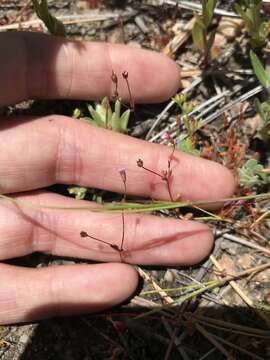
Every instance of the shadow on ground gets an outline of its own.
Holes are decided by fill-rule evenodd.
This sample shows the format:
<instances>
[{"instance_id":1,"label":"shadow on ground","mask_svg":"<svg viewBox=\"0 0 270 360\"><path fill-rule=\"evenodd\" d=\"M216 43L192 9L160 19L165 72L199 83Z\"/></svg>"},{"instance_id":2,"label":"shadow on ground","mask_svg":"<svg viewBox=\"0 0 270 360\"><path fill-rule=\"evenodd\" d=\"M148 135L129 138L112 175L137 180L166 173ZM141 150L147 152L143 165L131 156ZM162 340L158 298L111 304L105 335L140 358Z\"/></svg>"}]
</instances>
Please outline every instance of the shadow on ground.
<instances>
[{"instance_id":1,"label":"shadow on ground","mask_svg":"<svg viewBox=\"0 0 270 360\"><path fill-rule=\"evenodd\" d=\"M218 341L230 355L232 359L268 359L270 348L270 332L256 312L243 307L234 307L216 306L205 308L201 308L199 318L193 318L195 304L186 307L184 312L180 307L160 312L153 312L147 316L142 316L153 309L140 308L123 306L107 312L91 315L57 318L39 322L19 355L17 351L21 345L13 343L0 354L0 359L25 360L52 360L129 359L150 359L222 359L226 357L206 338L210 334L211 338ZM248 355L248 351L255 356Z\"/></svg>"}]
</instances>

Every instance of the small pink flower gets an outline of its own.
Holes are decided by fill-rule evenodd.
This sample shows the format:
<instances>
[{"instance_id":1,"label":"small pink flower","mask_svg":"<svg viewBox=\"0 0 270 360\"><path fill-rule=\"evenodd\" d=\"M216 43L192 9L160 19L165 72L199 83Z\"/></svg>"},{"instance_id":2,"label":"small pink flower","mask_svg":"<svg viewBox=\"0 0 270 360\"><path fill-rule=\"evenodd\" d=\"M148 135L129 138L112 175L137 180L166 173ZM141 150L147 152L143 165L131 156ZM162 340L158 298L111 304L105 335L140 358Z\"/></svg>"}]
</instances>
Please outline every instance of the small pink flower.
<instances>
[{"instance_id":1,"label":"small pink flower","mask_svg":"<svg viewBox=\"0 0 270 360\"><path fill-rule=\"evenodd\" d=\"M172 144L176 143L175 142L171 135L167 130L163 135L162 137L165 141L166 140Z\"/></svg>"},{"instance_id":2,"label":"small pink flower","mask_svg":"<svg viewBox=\"0 0 270 360\"><path fill-rule=\"evenodd\" d=\"M121 177L123 182L126 183L126 169L124 168L120 168L118 171Z\"/></svg>"},{"instance_id":3,"label":"small pink flower","mask_svg":"<svg viewBox=\"0 0 270 360\"><path fill-rule=\"evenodd\" d=\"M162 137L164 140L168 140L168 141L172 139L170 134L167 130L163 135Z\"/></svg>"}]
</instances>

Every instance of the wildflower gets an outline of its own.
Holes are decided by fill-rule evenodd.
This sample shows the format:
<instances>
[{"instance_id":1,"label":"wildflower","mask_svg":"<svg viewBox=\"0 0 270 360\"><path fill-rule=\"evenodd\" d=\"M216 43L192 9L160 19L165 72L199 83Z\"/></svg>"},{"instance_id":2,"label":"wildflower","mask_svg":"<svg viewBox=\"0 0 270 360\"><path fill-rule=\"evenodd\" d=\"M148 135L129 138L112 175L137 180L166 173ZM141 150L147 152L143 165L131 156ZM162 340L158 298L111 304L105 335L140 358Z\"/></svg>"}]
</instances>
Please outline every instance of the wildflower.
<instances>
[{"instance_id":1,"label":"wildflower","mask_svg":"<svg viewBox=\"0 0 270 360\"><path fill-rule=\"evenodd\" d=\"M118 81L118 79L116 74L113 69L112 72L111 78L112 82L116 84Z\"/></svg>"},{"instance_id":2,"label":"wildflower","mask_svg":"<svg viewBox=\"0 0 270 360\"><path fill-rule=\"evenodd\" d=\"M128 78L128 72L126 71L125 70L122 74L123 78L126 79Z\"/></svg>"},{"instance_id":3,"label":"wildflower","mask_svg":"<svg viewBox=\"0 0 270 360\"><path fill-rule=\"evenodd\" d=\"M165 140L166 140L172 144L175 145L175 141L172 137L170 133L167 131L163 134L162 138Z\"/></svg>"},{"instance_id":4,"label":"wildflower","mask_svg":"<svg viewBox=\"0 0 270 360\"><path fill-rule=\"evenodd\" d=\"M123 183L126 183L126 169L124 168L120 168L118 171L122 179Z\"/></svg>"}]
</instances>

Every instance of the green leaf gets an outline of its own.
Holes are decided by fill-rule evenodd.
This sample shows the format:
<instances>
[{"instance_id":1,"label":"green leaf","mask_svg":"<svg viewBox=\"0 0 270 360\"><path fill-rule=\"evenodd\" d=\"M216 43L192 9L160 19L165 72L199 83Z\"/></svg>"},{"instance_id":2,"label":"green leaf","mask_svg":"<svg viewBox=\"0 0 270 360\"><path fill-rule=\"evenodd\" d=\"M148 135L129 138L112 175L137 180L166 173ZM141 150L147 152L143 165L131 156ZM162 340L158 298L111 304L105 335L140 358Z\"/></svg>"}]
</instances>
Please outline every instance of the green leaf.
<instances>
[{"instance_id":1,"label":"green leaf","mask_svg":"<svg viewBox=\"0 0 270 360\"><path fill-rule=\"evenodd\" d=\"M179 142L178 143L176 147L178 150L191 154L195 156L200 156L200 151L194 147L192 140L189 138L187 138Z\"/></svg>"},{"instance_id":2,"label":"green leaf","mask_svg":"<svg viewBox=\"0 0 270 360\"><path fill-rule=\"evenodd\" d=\"M254 32L254 29L253 16L247 8L246 12L239 4L235 4L235 8L236 12L240 15L244 22L247 30L251 37Z\"/></svg>"},{"instance_id":3,"label":"green leaf","mask_svg":"<svg viewBox=\"0 0 270 360\"><path fill-rule=\"evenodd\" d=\"M251 25L251 21L250 17L249 17L247 12L238 4L236 3L234 6L236 11L242 18L246 24L247 25L248 23L249 27Z\"/></svg>"},{"instance_id":4,"label":"green leaf","mask_svg":"<svg viewBox=\"0 0 270 360\"><path fill-rule=\"evenodd\" d=\"M90 104L88 107L90 113L92 117L92 121L98 126L104 128L105 128L105 123L104 119L101 114L96 111Z\"/></svg>"},{"instance_id":5,"label":"green leaf","mask_svg":"<svg viewBox=\"0 0 270 360\"><path fill-rule=\"evenodd\" d=\"M211 23L213 18L214 12L216 6L217 0L206 0L204 1L203 2L203 7L202 11L203 15L203 21L205 26L208 27Z\"/></svg>"},{"instance_id":6,"label":"green leaf","mask_svg":"<svg viewBox=\"0 0 270 360\"><path fill-rule=\"evenodd\" d=\"M119 116L118 118L115 112L114 112L111 119L111 127L113 131L117 132L121 132L121 126Z\"/></svg>"},{"instance_id":7,"label":"green leaf","mask_svg":"<svg viewBox=\"0 0 270 360\"><path fill-rule=\"evenodd\" d=\"M185 94L180 93L176 94L173 98L172 96L172 100L180 107L181 110L183 105L187 100L187 95Z\"/></svg>"},{"instance_id":8,"label":"green leaf","mask_svg":"<svg viewBox=\"0 0 270 360\"><path fill-rule=\"evenodd\" d=\"M240 170L239 168L240 184L243 186L248 187L252 187L256 185L258 185L266 181L267 181L267 174L263 172L264 169L262 165L258 163L256 159L250 159L244 165Z\"/></svg>"},{"instance_id":9,"label":"green leaf","mask_svg":"<svg viewBox=\"0 0 270 360\"><path fill-rule=\"evenodd\" d=\"M258 79L265 88L269 91L270 91L270 77L266 71L265 70L261 62L255 53L251 50L250 53L250 57L253 69Z\"/></svg>"},{"instance_id":10,"label":"green leaf","mask_svg":"<svg viewBox=\"0 0 270 360\"><path fill-rule=\"evenodd\" d=\"M263 1L261 0L253 0L253 4L255 5L259 5L262 6L263 5Z\"/></svg>"},{"instance_id":11,"label":"green leaf","mask_svg":"<svg viewBox=\"0 0 270 360\"><path fill-rule=\"evenodd\" d=\"M265 40L268 35L270 28L270 22L262 22L259 27L259 31L258 33L260 38L264 41L265 41Z\"/></svg>"},{"instance_id":12,"label":"green leaf","mask_svg":"<svg viewBox=\"0 0 270 360\"><path fill-rule=\"evenodd\" d=\"M237 13L241 16L245 23L246 29L250 36L250 42L253 47L262 47L265 43L267 36L269 32L269 27L268 23L264 22L261 14L262 0L257 1L253 0L254 1L247 1L245 8L241 7L239 4L235 4L235 9Z\"/></svg>"},{"instance_id":13,"label":"green leaf","mask_svg":"<svg viewBox=\"0 0 270 360\"><path fill-rule=\"evenodd\" d=\"M87 193L88 189L86 187L74 186L75 187L70 187L69 186L68 191L70 195L75 195L75 198L78 200L83 200L85 197Z\"/></svg>"},{"instance_id":14,"label":"green leaf","mask_svg":"<svg viewBox=\"0 0 270 360\"><path fill-rule=\"evenodd\" d=\"M126 132L127 130L130 114L130 109L128 109L121 115L120 122L121 132Z\"/></svg>"},{"instance_id":15,"label":"green leaf","mask_svg":"<svg viewBox=\"0 0 270 360\"><path fill-rule=\"evenodd\" d=\"M204 23L203 18L201 15L196 14L194 15L196 18L196 22L198 25L199 26L204 30L206 30L206 27Z\"/></svg>"},{"instance_id":16,"label":"green leaf","mask_svg":"<svg viewBox=\"0 0 270 360\"><path fill-rule=\"evenodd\" d=\"M78 119L83 116L82 115L80 108L79 110L79 108L75 108L73 112L72 117Z\"/></svg>"},{"instance_id":17,"label":"green leaf","mask_svg":"<svg viewBox=\"0 0 270 360\"><path fill-rule=\"evenodd\" d=\"M269 101L263 102L262 103L256 98L254 102L255 102L255 104L256 110L262 119L265 123L267 125L270 121L270 103Z\"/></svg>"},{"instance_id":18,"label":"green leaf","mask_svg":"<svg viewBox=\"0 0 270 360\"><path fill-rule=\"evenodd\" d=\"M262 5L262 1L258 4L254 4L251 8L251 15L253 19L253 23L255 27L256 28L258 29L259 28L261 23L262 23L262 19L261 14L260 12L263 4Z\"/></svg>"},{"instance_id":19,"label":"green leaf","mask_svg":"<svg viewBox=\"0 0 270 360\"><path fill-rule=\"evenodd\" d=\"M205 50L204 49L204 31L200 24L196 21L193 27L192 32L193 43L196 48L201 51Z\"/></svg>"},{"instance_id":20,"label":"green leaf","mask_svg":"<svg viewBox=\"0 0 270 360\"><path fill-rule=\"evenodd\" d=\"M126 110L121 116L121 102L118 100L115 101L114 107L114 111L113 113L108 97L104 97L101 103L96 103L95 110L92 105L88 105L88 109L92 117L93 118L86 118L86 121L96 125L103 128L107 128L117 132L126 132L129 119L130 115L130 109Z\"/></svg>"},{"instance_id":21,"label":"green leaf","mask_svg":"<svg viewBox=\"0 0 270 360\"><path fill-rule=\"evenodd\" d=\"M116 100L115 105L115 110L112 115L111 119L111 123L110 123L112 130L117 132L121 132L120 114L121 110L121 102L118 100Z\"/></svg>"},{"instance_id":22,"label":"green leaf","mask_svg":"<svg viewBox=\"0 0 270 360\"><path fill-rule=\"evenodd\" d=\"M121 102L117 99L115 103L115 110L116 118L120 120L121 104Z\"/></svg>"},{"instance_id":23,"label":"green leaf","mask_svg":"<svg viewBox=\"0 0 270 360\"><path fill-rule=\"evenodd\" d=\"M107 128L111 120L112 114L111 106L107 97L104 97L101 103L96 103L95 106L95 110L92 105L88 105L88 109L92 117L92 121L98 126L103 128Z\"/></svg>"},{"instance_id":24,"label":"green leaf","mask_svg":"<svg viewBox=\"0 0 270 360\"><path fill-rule=\"evenodd\" d=\"M48 5L47 0L40 0L42 1L36 0L32 0L33 5L38 17L43 21L49 31L52 35L61 36L65 36L66 34L65 28L62 22L57 19L57 18L50 14L48 7Z\"/></svg>"}]
</instances>

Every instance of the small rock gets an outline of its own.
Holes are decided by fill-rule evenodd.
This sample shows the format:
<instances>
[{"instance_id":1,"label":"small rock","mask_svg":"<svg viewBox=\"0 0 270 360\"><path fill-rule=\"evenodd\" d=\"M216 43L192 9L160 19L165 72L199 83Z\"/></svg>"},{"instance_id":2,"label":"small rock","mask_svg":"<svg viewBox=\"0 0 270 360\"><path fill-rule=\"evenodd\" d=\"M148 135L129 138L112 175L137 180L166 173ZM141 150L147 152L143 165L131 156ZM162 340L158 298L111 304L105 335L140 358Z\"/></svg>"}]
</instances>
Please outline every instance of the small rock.
<instances>
[{"instance_id":1,"label":"small rock","mask_svg":"<svg viewBox=\"0 0 270 360\"><path fill-rule=\"evenodd\" d=\"M83 10L88 10L89 6L88 5L88 1L84 0L80 0L76 2L76 5L78 9Z\"/></svg>"},{"instance_id":2,"label":"small rock","mask_svg":"<svg viewBox=\"0 0 270 360\"><path fill-rule=\"evenodd\" d=\"M26 345L29 341L30 340L28 335L27 334L23 334L20 338L20 343L23 343L21 344Z\"/></svg>"},{"instance_id":3,"label":"small rock","mask_svg":"<svg viewBox=\"0 0 270 360\"><path fill-rule=\"evenodd\" d=\"M173 34L176 35L183 31L184 25L183 21L176 21L176 22L173 26L171 30L172 30Z\"/></svg>"},{"instance_id":4,"label":"small rock","mask_svg":"<svg viewBox=\"0 0 270 360\"><path fill-rule=\"evenodd\" d=\"M245 119L245 125L247 129L249 135L253 135L259 132L262 128L264 124L263 121L259 115L253 116L255 117Z\"/></svg>"},{"instance_id":5,"label":"small rock","mask_svg":"<svg viewBox=\"0 0 270 360\"><path fill-rule=\"evenodd\" d=\"M113 32L109 34L108 41L110 43L124 43L123 34L123 32L121 28L116 28Z\"/></svg>"},{"instance_id":6,"label":"small rock","mask_svg":"<svg viewBox=\"0 0 270 360\"><path fill-rule=\"evenodd\" d=\"M253 257L246 253L246 254L241 255L238 259L238 264L242 267L240 268L247 269L252 267L253 259L254 261Z\"/></svg>"},{"instance_id":7,"label":"small rock","mask_svg":"<svg viewBox=\"0 0 270 360\"><path fill-rule=\"evenodd\" d=\"M227 276L225 275L231 276L236 274L237 273L235 263L235 261L230 257L225 254L224 253L219 261L220 266L222 267L222 271L224 271L224 275ZM217 273L218 275L218 272Z\"/></svg>"},{"instance_id":8,"label":"small rock","mask_svg":"<svg viewBox=\"0 0 270 360\"><path fill-rule=\"evenodd\" d=\"M218 32L223 35L226 39L231 40L233 40L235 37L239 35L244 24L242 19L236 18L232 18L223 16L221 19L221 20L218 27Z\"/></svg>"},{"instance_id":9,"label":"small rock","mask_svg":"<svg viewBox=\"0 0 270 360\"><path fill-rule=\"evenodd\" d=\"M150 31L149 30L142 16L136 16L135 19L134 18L136 24L143 33L146 34Z\"/></svg>"},{"instance_id":10,"label":"small rock","mask_svg":"<svg viewBox=\"0 0 270 360\"><path fill-rule=\"evenodd\" d=\"M164 279L167 283L173 283L173 282L175 278L174 273L170 270L168 270L165 272Z\"/></svg>"},{"instance_id":11,"label":"small rock","mask_svg":"<svg viewBox=\"0 0 270 360\"><path fill-rule=\"evenodd\" d=\"M142 47L140 43L135 41L130 41L129 40L128 45L135 48L141 48Z\"/></svg>"},{"instance_id":12,"label":"small rock","mask_svg":"<svg viewBox=\"0 0 270 360\"><path fill-rule=\"evenodd\" d=\"M217 58L221 56L222 47L223 48L225 47L227 42L226 38L222 35L217 33L215 37L214 43L212 48L211 49L211 60L217 59Z\"/></svg>"},{"instance_id":13,"label":"small rock","mask_svg":"<svg viewBox=\"0 0 270 360\"><path fill-rule=\"evenodd\" d=\"M265 283L270 282L270 269L266 269L266 270L259 273L255 276L254 276L253 280L256 282L261 283Z\"/></svg>"},{"instance_id":14,"label":"small rock","mask_svg":"<svg viewBox=\"0 0 270 360\"><path fill-rule=\"evenodd\" d=\"M237 254L238 250L238 246L237 244L226 241L223 241L221 244L221 249L222 249L228 253L228 254L233 255L233 256Z\"/></svg>"}]
</instances>

